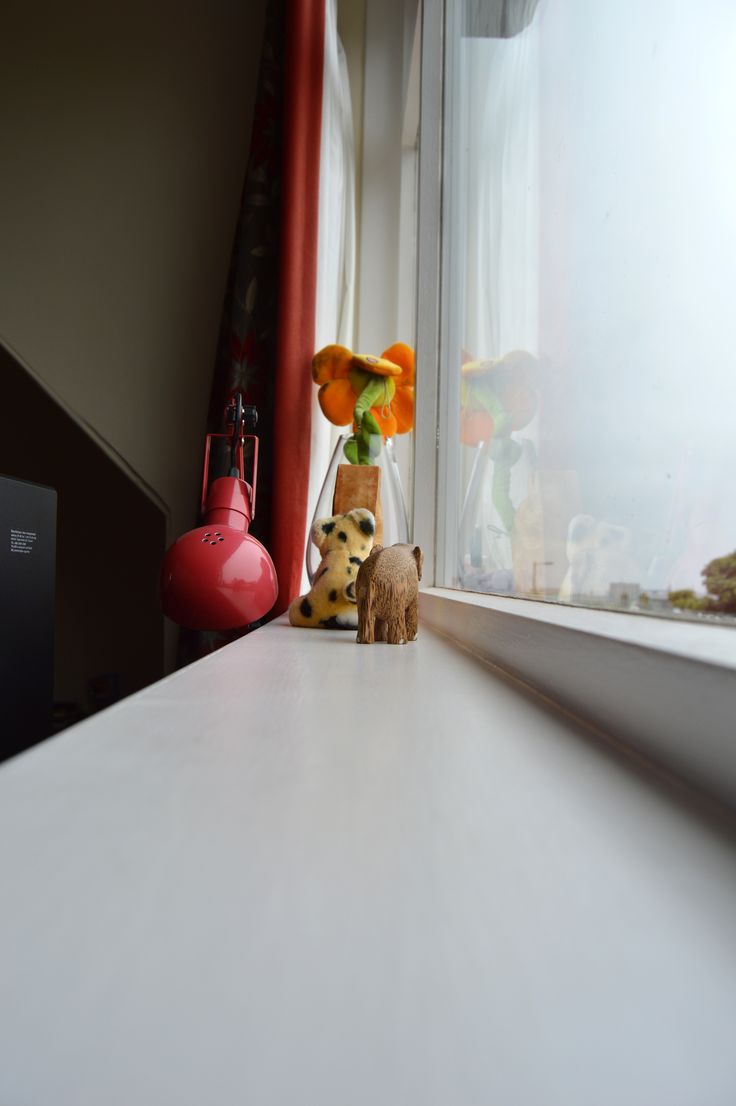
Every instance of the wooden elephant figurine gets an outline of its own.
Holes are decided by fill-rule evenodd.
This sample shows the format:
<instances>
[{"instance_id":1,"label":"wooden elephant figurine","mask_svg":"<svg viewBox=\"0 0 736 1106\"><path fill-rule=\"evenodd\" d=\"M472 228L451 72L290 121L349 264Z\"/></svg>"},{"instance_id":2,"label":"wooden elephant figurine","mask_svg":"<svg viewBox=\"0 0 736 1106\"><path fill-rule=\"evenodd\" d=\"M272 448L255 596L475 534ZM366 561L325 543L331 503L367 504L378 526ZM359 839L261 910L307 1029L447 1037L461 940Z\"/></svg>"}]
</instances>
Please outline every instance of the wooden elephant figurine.
<instances>
[{"instance_id":1,"label":"wooden elephant figurine","mask_svg":"<svg viewBox=\"0 0 736 1106\"><path fill-rule=\"evenodd\" d=\"M360 567L356 581L356 593L358 620L357 643L369 644L384 640L391 644L398 645L417 639L417 619L418 585L422 574L423 556L420 547L402 543L388 547L374 546L370 555Z\"/></svg>"}]
</instances>

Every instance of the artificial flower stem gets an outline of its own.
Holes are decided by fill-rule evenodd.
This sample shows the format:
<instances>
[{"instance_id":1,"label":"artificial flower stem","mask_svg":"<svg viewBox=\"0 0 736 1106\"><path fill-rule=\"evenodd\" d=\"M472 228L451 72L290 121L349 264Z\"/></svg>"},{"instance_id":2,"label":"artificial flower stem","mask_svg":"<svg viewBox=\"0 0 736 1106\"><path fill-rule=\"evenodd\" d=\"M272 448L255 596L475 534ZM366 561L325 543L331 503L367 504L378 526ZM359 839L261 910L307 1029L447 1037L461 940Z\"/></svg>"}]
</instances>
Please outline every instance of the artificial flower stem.
<instances>
[{"instance_id":1,"label":"artificial flower stem","mask_svg":"<svg viewBox=\"0 0 736 1106\"><path fill-rule=\"evenodd\" d=\"M494 469L492 481L492 501L507 533L510 536L515 518L515 510L510 494L511 465L504 461L494 463Z\"/></svg>"},{"instance_id":2,"label":"artificial flower stem","mask_svg":"<svg viewBox=\"0 0 736 1106\"><path fill-rule=\"evenodd\" d=\"M390 402L389 386L386 378L378 377L369 380L363 389L354 408L354 422L360 427L364 414L380 400L385 403Z\"/></svg>"},{"instance_id":3,"label":"artificial flower stem","mask_svg":"<svg viewBox=\"0 0 736 1106\"><path fill-rule=\"evenodd\" d=\"M490 414L494 421L494 445L497 455L494 459L491 499L506 531L510 536L515 518L515 508L510 494L511 468L517 458L513 460L509 457L510 447L515 444L511 438L511 418L498 397L491 390L485 390L477 397L480 402L480 406Z\"/></svg>"},{"instance_id":4,"label":"artificial flower stem","mask_svg":"<svg viewBox=\"0 0 736 1106\"><path fill-rule=\"evenodd\" d=\"M497 437L508 437L511 432L511 419L501 402L495 394L489 390L478 390L473 397L481 408L491 415L494 421L494 432Z\"/></svg>"}]
</instances>

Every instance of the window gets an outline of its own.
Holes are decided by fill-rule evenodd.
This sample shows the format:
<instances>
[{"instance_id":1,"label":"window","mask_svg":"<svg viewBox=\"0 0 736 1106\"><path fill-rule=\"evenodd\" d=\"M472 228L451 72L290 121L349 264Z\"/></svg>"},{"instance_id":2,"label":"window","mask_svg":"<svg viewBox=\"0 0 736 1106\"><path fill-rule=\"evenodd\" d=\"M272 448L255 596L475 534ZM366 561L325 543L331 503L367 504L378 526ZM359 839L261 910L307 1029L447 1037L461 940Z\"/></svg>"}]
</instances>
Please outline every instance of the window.
<instances>
[{"instance_id":1,"label":"window","mask_svg":"<svg viewBox=\"0 0 736 1106\"><path fill-rule=\"evenodd\" d=\"M448 537L441 575L448 586L637 610L732 618L736 608L736 502L728 477L736 468L736 377L730 363L736 344L736 154L729 137L736 108L736 9L717 0L695 6L655 0L634 4L566 0L465 2L449 4L445 122L446 330L444 356L457 416L448 418Z\"/></svg>"},{"instance_id":2,"label":"window","mask_svg":"<svg viewBox=\"0 0 736 1106\"><path fill-rule=\"evenodd\" d=\"M457 590L425 596L425 616L595 724L717 789L729 773L728 795L736 794L732 715L736 661L736 500L729 488L729 474L736 466L736 437L730 425L736 385L729 363L736 329L730 298L736 279L736 160L729 140L736 103L736 10L716 0L697 6L653 0L640 4L577 0L451 0L424 5L420 168L416 536L428 549L433 584ZM659 614L669 618L633 618L619 612ZM429 385L425 373L439 363L438 379Z\"/></svg>"}]
</instances>

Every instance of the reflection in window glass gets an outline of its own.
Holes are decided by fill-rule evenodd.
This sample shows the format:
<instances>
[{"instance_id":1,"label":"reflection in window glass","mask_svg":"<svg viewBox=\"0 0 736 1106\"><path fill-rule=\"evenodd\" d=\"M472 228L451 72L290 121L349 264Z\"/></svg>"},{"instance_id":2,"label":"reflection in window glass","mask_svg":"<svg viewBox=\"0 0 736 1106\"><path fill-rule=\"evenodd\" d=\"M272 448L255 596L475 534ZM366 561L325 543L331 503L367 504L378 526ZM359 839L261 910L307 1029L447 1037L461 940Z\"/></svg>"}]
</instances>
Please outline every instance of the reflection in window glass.
<instances>
[{"instance_id":1,"label":"reflection in window glass","mask_svg":"<svg viewBox=\"0 0 736 1106\"><path fill-rule=\"evenodd\" d=\"M446 169L446 361L454 376L449 470L457 473L456 525L445 566L446 583L468 589L626 609L726 618L736 614L736 502L732 482L736 466L736 141L736 5L720 0L500 0L449 4Z\"/></svg>"}]
</instances>

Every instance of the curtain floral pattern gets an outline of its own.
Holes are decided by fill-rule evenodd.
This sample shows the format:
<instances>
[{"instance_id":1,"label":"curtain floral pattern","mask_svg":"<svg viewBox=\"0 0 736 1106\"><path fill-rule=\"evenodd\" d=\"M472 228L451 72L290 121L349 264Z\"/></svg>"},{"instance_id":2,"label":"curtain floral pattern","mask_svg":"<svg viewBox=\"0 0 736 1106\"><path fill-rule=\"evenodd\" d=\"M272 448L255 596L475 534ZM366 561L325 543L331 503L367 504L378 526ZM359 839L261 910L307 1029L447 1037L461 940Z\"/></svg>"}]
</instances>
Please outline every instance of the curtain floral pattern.
<instances>
[{"instance_id":1,"label":"curtain floral pattern","mask_svg":"<svg viewBox=\"0 0 736 1106\"><path fill-rule=\"evenodd\" d=\"M209 407L209 430L222 431L226 403L236 395L258 408L260 445L257 510L251 531L271 552L279 580L279 597L270 618L287 607L290 596L297 593L303 557L303 531L306 524L311 426L309 364L314 350L325 14L325 0L268 0L247 172L231 261ZM190 659L208 652L247 631L228 634L201 633L182 650ZM215 456L210 477L222 474Z\"/></svg>"}]
</instances>

